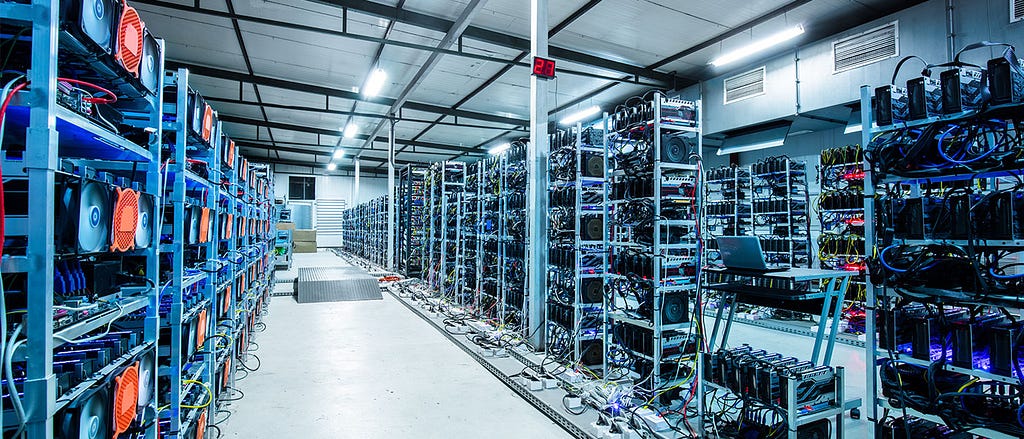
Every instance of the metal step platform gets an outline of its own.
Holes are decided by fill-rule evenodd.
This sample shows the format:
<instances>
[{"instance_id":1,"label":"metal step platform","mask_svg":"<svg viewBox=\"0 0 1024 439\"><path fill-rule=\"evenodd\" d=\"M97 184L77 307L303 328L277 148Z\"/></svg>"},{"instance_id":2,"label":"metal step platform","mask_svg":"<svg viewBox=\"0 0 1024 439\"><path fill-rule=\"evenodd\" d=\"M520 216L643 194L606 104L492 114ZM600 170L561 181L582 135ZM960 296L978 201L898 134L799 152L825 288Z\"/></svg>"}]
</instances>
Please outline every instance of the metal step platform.
<instances>
[{"instance_id":1,"label":"metal step platform","mask_svg":"<svg viewBox=\"0 0 1024 439\"><path fill-rule=\"evenodd\" d=\"M383 300L378 278L369 274L365 269L352 266L332 267L298 267L298 275L295 281L295 298L298 303L313 303L370 300Z\"/></svg>"}]
</instances>

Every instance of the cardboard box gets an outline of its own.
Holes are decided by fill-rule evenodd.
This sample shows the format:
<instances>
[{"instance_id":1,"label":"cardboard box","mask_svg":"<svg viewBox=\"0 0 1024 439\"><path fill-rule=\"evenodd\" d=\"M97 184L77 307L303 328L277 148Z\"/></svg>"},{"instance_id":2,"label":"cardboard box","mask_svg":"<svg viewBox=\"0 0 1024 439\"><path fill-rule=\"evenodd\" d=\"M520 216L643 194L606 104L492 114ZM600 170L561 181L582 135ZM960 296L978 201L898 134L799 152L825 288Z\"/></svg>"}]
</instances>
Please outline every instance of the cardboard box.
<instances>
[{"instance_id":1,"label":"cardboard box","mask_svg":"<svg viewBox=\"0 0 1024 439\"><path fill-rule=\"evenodd\" d=\"M277 225L277 230L295 230L295 223L291 222L278 222Z\"/></svg>"},{"instance_id":2,"label":"cardboard box","mask_svg":"<svg viewBox=\"0 0 1024 439\"><path fill-rule=\"evenodd\" d=\"M293 240L296 242L311 242L315 243L317 240L316 233L316 229L296 229L293 233Z\"/></svg>"},{"instance_id":3,"label":"cardboard box","mask_svg":"<svg viewBox=\"0 0 1024 439\"><path fill-rule=\"evenodd\" d=\"M316 253L317 247L315 242L308 242L298 241L294 243L293 253Z\"/></svg>"}]
</instances>

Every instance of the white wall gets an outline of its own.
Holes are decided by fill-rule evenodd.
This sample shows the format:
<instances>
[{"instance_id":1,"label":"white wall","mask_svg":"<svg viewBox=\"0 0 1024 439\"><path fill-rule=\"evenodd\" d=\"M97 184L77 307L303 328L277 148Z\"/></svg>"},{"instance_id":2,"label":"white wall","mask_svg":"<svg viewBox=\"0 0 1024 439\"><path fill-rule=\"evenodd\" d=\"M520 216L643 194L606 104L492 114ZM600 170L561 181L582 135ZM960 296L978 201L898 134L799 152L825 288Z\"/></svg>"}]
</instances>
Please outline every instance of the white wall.
<instances>
[{"instance_id":1,"label":"white wall","mask_svg":"<svg viewBox=\"0 0 1024 439\"><path fill-rule=\"evenodd\" d=\"M352 198L352 187L354 183L354 177L327 175L316 175L316 194L318 199L345 200L349 206L366 202L387 194L387 178L361 176L359 191L354 204ZM282 198L288 195L288 177L294 175L307 177L311 174L284 173L279 171L275 175L275 181L277 197Z\"/></svg>"}]
</instances>

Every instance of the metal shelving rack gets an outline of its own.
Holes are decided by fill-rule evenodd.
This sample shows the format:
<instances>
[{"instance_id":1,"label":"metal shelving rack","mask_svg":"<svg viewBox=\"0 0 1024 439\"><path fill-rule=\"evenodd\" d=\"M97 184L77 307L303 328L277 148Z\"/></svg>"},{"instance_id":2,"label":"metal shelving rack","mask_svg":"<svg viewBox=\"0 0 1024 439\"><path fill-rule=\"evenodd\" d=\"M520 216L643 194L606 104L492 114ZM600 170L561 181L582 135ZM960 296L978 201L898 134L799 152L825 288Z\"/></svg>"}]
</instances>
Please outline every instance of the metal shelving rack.
<instances>
[{"instance_id":1,"label":"metal shelving rack","mask_svg":"<svg viewBox=\"0 0 1024 439\"><path fill-rule=\"evenodd\" d=\"M827 269L859 271L859 275L851 279L848 296L855 306L851 311L862 309L866 288L866 258L864 232L863 188L864 184L863 151L861 145L851 145L823 150L820 156L818 174L821 190L815 208L821 229L817 244L818 267ZM860 319L850 319L854 314L843 315L848 323L849 332L864 332Z\"/></svg>"},{"instance_id":2,"label":"metal shelving rack","mask_svg":"<svg viewBox=\"0 0 1024 439\"><path fill-rule=\"evenodd\" d=\"M980 381L1020 385L1020 378L1013 374L1001 375L978 367L966 368L916 358L891 346L885 349L879 345L882 334L878 315L890 311L897 292L869 281L867 285L865 307L869 310L878 310L877 314L868 311L865 318L866 340L865 364L875 365L866 369L868 420L877 425L882 422L882 409L901 411L905 409L894 407L882 393L879 377L879 360L889 358L905 364L947 372L954 372ZM960 170L940 176L920 177L875 176L869 161L864 160L864 218L877 218L881 206L878 189L888 186L892 191L917 196L927 192L924 186L944 185L950 187L958 184L981 188L978 183L984 182L989 188L998 187L1000 179L1009 179L1011 188L1024 173L1024 169L1012 169L989 172L976 172ZM920 245L940 243L954 245L972 245L1014 251L1024 247L1024 240L950 239L935 237L931 240L897 236L894 230L882 228L881 232L890 235L890 242L911 245ZM943 121L953 121L975 114L971 111L940 117L932 117L916 121L901 123L897 126L875 126L873 111L862 111L862 145L870 145L875 137L895 129L912 129ZM883 252L890 243L884 240L878 228L886 224L866 221L864 234L867 247L872 254ZM994 439L1012 438L1016 436L989 428L973 428L970 433ZM868 86L861 86L861 108L872 109L873 90ZM976 313L993 303L944 301L947 310L960 304L977 308ZM1004 115L1019 115L1024 109L1024 104L1005 104L999 110ZM933 414L926 413L907 407L907 414L939 423L946 423ZM1022 316L1020 308L1010 308L1015 319L1020 320ZM1011 362L1020 350L1010 349ZM937 320L944 321L946 316L938 316ZM928 238L930 232L926 231L924 238Z\"/></svg>"},{"instance_id":3,"label":"metal shelving rack","mask_svg":"<svg viewBox=\"0 0 1024 439\"><path fill-rule=\"evenodd\" d=\"M215 182L220 180L220 137L212 135L209 144L198 138L189 130L190 106L190 76L185 68L165 74L165 113L172 122L165 122L164 129L170 140L165 146L170 154L166 164L168 186L162 198L165 209L170 209L172 222L164 226L160 251L171 255L162 269L169 274L162 301L169 301L169 311L161 318L169 339L166 347L161 347L160 357L170 363L160 369L159 374L168 386L167 399L161 402L166 411L169 424L165 434L175 435L186 431L204 414L203 400L215 397L201 392L212 387L215 363L211 341L205 337L215 332L217 303L215 275L224 267L209 264L220 262L215 244L220 225L218 221L206 222L213 240L197 237L203 226L199 223L211 215L216 217L219 189ZM206 163L209 180L189 169L190 160L200 160ZM185 267L186 257L191 255L193 262L202 262L201 266ZM204 210L202 219L195 220L199 208ZM192 228L186 234L186 223Z\"/></svg>"},{"instance_id":4,"label":"metal shelving rack","mask_svg":"<svg viewBox=\"0 0 1024 439\"><path fill-rule=\"evenodd\" d=\"M464 191L460 195L460 232L461 236L460 249L459 275L461 280L461 290L460 299L463 305L475 312L479 311L480 273L480 258L482 254L480 235L481 202L480 198L481 194L482 162L475 162L467 165Z\"/></svg>"},{"instance_id":5,"label":"metal shelving rack","mask_svg":"<svg viewBox=\"0 0 1024 439\"><path fill-rule=\"evenodd\" d=\"M651 175L635 178L635 173L626 174L617 159L609 174L612 193L618 192L615 187L627 181L651 181L643 195L638 197L631 188L625 198L611 197L609 246L612 262L604 279L613 297L608 312L605 346L607 363L606 376L624 369L623 378L628 377L637 381L638 390L651 393L684 383L689 372L679 370L680 359L692 356L692 367L696 368L696 356L685 352L690 342L691 318L674 324L663 322L663 306L668 293L684 298L681 311L689 318L688 301L695 292L700 274L702 247L696 232L703 203L698 166L689 156L677 163L663 160L663 142L674 134L690 138L692 152L699 157L702 150L701 120L702 113L700 101L689 103L665 98L661 93L653 93L653 99L642 104L646 108L631 113L641 120L620 113L613 117L607 142L608 155L636 147L641 142L635 138L647 136L644 130L652 130ZM650 199L654 210L634 224L623 221L628 204ZM693 120L679 120L663 106L681 104L693 106ZM627 266L625 256L627 250L641 252L649 262ZM618 293L616 284L646 296L641 300ZM677 344L679 352L664 356L665 347ZM647 316L637 313L642 303L650 301ZM653 235L649 245L636 239L649 233ZM682 206L674 214L683 218L666 219L668 211ZM676 365L676 371L662 369L666 360ZM611 359L627 357L627 364Z\"/></svg>"},{"instance_id":6,"label":"metal shelving rack","mask_svg":"<svg viewBox=\"0 0 1024 439\"><path fill-rule=\"evenodd\" d=\"M604 371L604 329L607 317L605 310L604 276L607 271L607 186L604 181L607 164L605 126L602 118L600 129L589 127L584 129L582 124L550 135L553 154L567 160L565 168L571 175L555 175L553 158L549 163L550 234L549 239L552 246L548 267L549 290L545 318L549 327L546 333L548 353L559 353L562 361ZM600 156L601 169L588 169ZM592 239L595 228L600 235L599 239ZM571 205L565 205L569 198L564 195L571 194ZM554 261L556 253L560 254L560 261Z\"/></svg>"},{"instance_id":7,"label":"metal shelving rack","mask_svg":"<svg viewBox=\"0 0 1024 439\"><path fill-rule=\"evenodd\" d=\"M501 207L500 194L503 177L500 157L490 157L481 161L481 171L480 222L479 243L482 257L478 266L480 273L480 296L479 300L482 317L486 319L495 319L501 315L502 307L503 273L500 238L501 228Z\"/></svg>"},{"instance_id":8,"label":"metal shelving rack","mask_svg":"<svg viewBox=\"0 0 1024 439\"><path fill-rule=\"evenodd\" d=\"M707 170L704 189L705 203L705 226L706 262L714 264L722 262L715 238L721 236L738 236L749 235L751 231L750 215L751 215L750 171L748 167L728 166Z\"/></svg>"},{"instance_id":9,"label":"metal shelving rack","mask_svg":"<svg viewBox=\"0 0 1024 439\"><path fill-rule=\"evenodd\" d=\"M793 160L787 157L770 157L750 166L752 200L751 219L753 235L760 237L767 262L773 265L795 267L811 267L810 210L806 163Z\"/></svg>"},{"instance_id":10,"label":"metal shelving rack","mask_svg":"<svg viewBox=\"0 0 1024 439\"><path fill-rule=\"evenodd\" d=\"M460 198L465 186L466 171L465 162L442 162L433 164L428 172L425 180L428 196L426 202L428 207L423 211L427 217L423 220L430 225L426 233L428 243L425 261L427 265L424 270L427 275L427 282L444 297L456 298L461 290L460 262L461 204Z\"/></svg>"},{"instance_id":11,"label":"metal shelving rack","mask_svg":"<svg viewBox=\"0 0 1024 439\"><path fill-rule=\"evenodd\" d=\"M527 236L526 223L526 144L522 142L514 142L500 157L499 223L499 233L500 289L499 320L501 324L516 328L524 335L530 334L532 323L527 321L527 305L526 240Z\"/></svg>"},{"instance_id":12,"label":"metal shelving rack","mask_svg":"<svg viewBox=\"0 0 1024 439\"><path fill-rule=\"evenodd\" d=\"M423 213L424 207L424 177L426 170L423 166L407 165L400 172L397 198L399 211L398 220L398 250L397 257L398 271L409 277L418 277L422 275L422 248L424 244Z\"/></svg>"},{"instance_id":13,"label":"metal shelving rack","mask_svg":"<svg viewBox=\"0 0 1024 439\"><path fill-rule=\"evenodd\" d=\"M160 186L159 165L162 97L158 94L135 99L123 98L118 106L124 111L127 125L151 130L148 143L144 145L135 144L57 103L58 53L65 53L58 45L60 29L59 4L53 1L34 0L25 4L9 3L0 4L0 16L8 23L31 28L26 80L33 85L13 96L6 117L6 128L10 137L23 137L26 148L22 157L12 157L10 147L5 148L2 159L6 187L17 181L24 183L25 211L19 215L11 210L14 201L9 199L4 233L8 244L2 260L2 273L24 277L26 286L31 285L32 294L25 294L24 324L16 324L30 343L14 342L13 362L24 363L23 407L25 432L32 438L53 437L54 415L81 397L84 391L109 377L157 343L157 289L150 287L119 287L121 297L114 299L119 311L107 309L63 327L55 327L55 262L58 257L55 246L56 175L62 173L62 167L69 159L76 165L135 180L142 193L155 194ZM143 334L138 345L60 396L54 371L54 350L74 339L105 327L112 322L116 326L136 320L134 327ZM125 255L138 256L145 271L144 280L152 286L159 282L156 244L148 248L129 251ZM3 419L4 428L17 428L22 424L5 412ZM149 437L156 437L155 425L150 425L144 433ZM4 299L11 297L17 292L7 290ZM151 388L156 389L156 377L151 377ZM155 401L145 408L155 410ZM161 68L164 61L155 60Z\"/></svg>"}]
</instances>

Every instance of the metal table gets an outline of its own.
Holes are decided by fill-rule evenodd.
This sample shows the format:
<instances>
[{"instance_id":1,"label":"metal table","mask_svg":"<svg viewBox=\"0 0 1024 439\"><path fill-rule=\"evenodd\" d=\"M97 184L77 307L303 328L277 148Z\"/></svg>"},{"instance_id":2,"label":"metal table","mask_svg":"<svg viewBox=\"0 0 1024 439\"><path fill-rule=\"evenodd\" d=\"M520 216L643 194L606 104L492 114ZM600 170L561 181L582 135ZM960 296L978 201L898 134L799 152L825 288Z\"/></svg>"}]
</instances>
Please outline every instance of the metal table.
<instances>
[{"instance_id":1,"label":"metal table","mask_svg":"<svg viewBox=\"0 0 1024 439\"><path fill-rule=\"evenodd\" d=\"M708 345L713 348L722 322L724 306L731 298L734 305L730 307L724 330L720 348L724 348L728 340L735 315L735 303L745 303L745 299L779 300L786 302L796 302L816 300L823 300L811 361L816 364L829 366L834 349L840 314L850 280L858 272L804 268L793 268L785 271L761 273L743 270L733 270L726 268L706 268L704 273L734 276L738 278L763 278L780 281L801 282L819 281L819 290L800 291L782 288L760 287L729 282L707 283L706 289L720 292L715 324ZM825 337L825 325L829 318L833 319L827 341ZM826 346L823 359L819 362L823 341Z\"/></svg>"}]
</instances>

